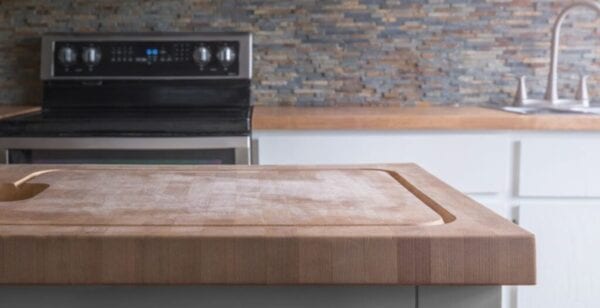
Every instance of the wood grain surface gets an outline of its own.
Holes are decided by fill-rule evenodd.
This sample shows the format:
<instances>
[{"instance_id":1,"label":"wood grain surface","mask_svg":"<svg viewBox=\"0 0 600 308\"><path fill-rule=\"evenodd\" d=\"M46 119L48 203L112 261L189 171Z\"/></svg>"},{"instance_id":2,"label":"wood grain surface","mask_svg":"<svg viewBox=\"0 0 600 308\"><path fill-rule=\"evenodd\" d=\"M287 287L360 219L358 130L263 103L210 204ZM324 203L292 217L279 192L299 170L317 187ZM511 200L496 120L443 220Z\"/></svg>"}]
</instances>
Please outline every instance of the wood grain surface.
<instances>
[{"instance_id":1,"label":"wood grain surface","mask_svg":"<svg viewBox=\"0 0 600 308\"><path fill-rule=\"evenodd\" d=\"M256 106L253 113L252 125L255 130L523 130L546 131L600 131L600 116L594 115L559 114L535 115L522 115L478 107L388 107L382 106L360 107L278 107ZM0 119L39 111L40 107L30 106L0 106Z\"/></svg>"},{"instance_id":2,"label":"wood grain surface","mask_svg":"<svg viewBox=\"0 0 600 308\"><path fill-rule=\"evenodd\" d=\"M14 191L23 191L18 199L22 199L28 194L39 196L23 202L19 200L3 203L0 207L0 224L81 225L150 226L308 226L405 225L410 226L444 224L442 218L394 179L390 174L383 170L358 169L354 170L305 170L289 169L273 170L173 171L151 172L147 170L57 170L53 172L35 173L33 177L25 177L20 187L12 185ZM50 187L42 191L26 189L37 184ZM6 191L4 195L10 196L16 193ZM2 190L0 190L0 200L4 200Z\"/></svg>"},{"instance_id":3,"label":"wood grain surface","mask_svg":"<svg viewBox=\"0 0 600 308\"><path fill-rule=\"evenodd\" d=\"M0 120L7 118L25 114L37 112L41 110L41 108L37 106L0 106Z\"/></svg>"},{"instance_id":4,"label":"wood grain surface","mask_svg":"<svg viewBox=\"0 0 600 308\"><path fill-rule=\"evenodd\" d=\"M443 183L414 164L335 167L202 166L69 166L13 165L0 167L0 182L6 185L47 184L47 188L29 199L18 201L0 201L0 283L7 284L386 284L413 285L474 285L535 284L535 241L533 235L497 215ZM55 168L62 170L39 175L24 182L18 182L31 173ZM430 224L437 217L443 221Z\"/></svg>"},{"instance_id":5,"label":"wood grain surface","mask_svg":"<svg viewBox=\"0 0 600 308\"><path fill-rule=\"evenodd\" d=\"M533 115L521 115L490 109L478 107L388 107L382 106L376 107L273 107L255 106L253 118L253 128L257 130L505 130L596 131L600 130L600 116L594 115L559 114Z\"/></svg>"}]
</instances>

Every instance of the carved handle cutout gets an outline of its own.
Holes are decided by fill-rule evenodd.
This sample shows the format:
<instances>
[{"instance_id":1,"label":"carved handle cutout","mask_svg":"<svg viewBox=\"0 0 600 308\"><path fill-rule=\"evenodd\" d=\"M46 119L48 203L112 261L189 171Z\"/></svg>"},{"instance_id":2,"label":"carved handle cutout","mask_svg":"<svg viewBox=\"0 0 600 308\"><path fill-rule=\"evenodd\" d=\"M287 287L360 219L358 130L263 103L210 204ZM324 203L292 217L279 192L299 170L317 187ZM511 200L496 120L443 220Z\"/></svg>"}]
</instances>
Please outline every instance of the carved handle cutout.
<instances>
[{"instance_id":1,"label":"carved handle cutout","mask_svg":"<svg viewBox=\"0 0 600 308\"><path fill-rule=\"evenodd\" d=\"M49 170L45 170L34 172L13 183L0 183L0 202L19 201L29 199L34 197L49 187L49 184L39 183L26 183L36 177L49 173L58 171L60 170L54 169Z\"/></svg>"}]
</instances>

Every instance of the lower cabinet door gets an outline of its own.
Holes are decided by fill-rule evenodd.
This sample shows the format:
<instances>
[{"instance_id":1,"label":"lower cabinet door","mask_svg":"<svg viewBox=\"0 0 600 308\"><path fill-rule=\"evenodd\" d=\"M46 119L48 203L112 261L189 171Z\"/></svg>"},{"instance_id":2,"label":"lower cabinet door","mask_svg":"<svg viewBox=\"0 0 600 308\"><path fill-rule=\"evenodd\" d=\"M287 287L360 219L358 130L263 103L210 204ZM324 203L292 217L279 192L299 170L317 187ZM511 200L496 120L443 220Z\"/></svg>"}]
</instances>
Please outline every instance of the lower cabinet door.
<instances>
[{"instance_id":1,"label":"lower cabinet door","mask_svg":"<svg viewBox=\"0 0 600 308\"><path fill-rule=\"evenodd\" d=\"M581 204L559 205L538 204L534 205L521 205L519 209L520 225L535 234L537 250L537 286L523 286L518 288L517 296L518 308L536 307L553 308L575 307L582 308L594 308L599 307L600 299L600 204Z\"/></svg>"}]
</instances>

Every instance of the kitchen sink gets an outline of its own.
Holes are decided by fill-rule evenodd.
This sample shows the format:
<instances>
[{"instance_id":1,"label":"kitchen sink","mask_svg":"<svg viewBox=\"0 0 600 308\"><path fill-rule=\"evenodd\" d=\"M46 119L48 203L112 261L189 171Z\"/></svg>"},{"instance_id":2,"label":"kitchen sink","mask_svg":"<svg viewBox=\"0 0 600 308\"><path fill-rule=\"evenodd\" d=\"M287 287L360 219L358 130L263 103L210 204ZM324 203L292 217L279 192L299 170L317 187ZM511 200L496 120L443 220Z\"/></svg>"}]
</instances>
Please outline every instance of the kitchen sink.
<instances>
[{"instance_id":1,"label":"kitchen sink","mask_svg":"<svg viewBox=\"0 0 600 308\"><path fill-rule=\"evenodd\" d=\"M586 106L570 106L572 107L567 107L570 112L580 113L589 114L596 114L600 115L600 106L584 107Z\"/></svg>"},{"instance_id":2,"label":"kitchen sink","mask_svg":"<svg viewBox=\"0 0 600 308\"><path fill-rule=\"evenodd\" d=\"M581 106L548 106L546 105L518 106L487 105L486 107L503 111L519 114L529 115L534 114L596 114L600 115L600 106L593 106L589 107Z\"/></svg>"}]
</instances>

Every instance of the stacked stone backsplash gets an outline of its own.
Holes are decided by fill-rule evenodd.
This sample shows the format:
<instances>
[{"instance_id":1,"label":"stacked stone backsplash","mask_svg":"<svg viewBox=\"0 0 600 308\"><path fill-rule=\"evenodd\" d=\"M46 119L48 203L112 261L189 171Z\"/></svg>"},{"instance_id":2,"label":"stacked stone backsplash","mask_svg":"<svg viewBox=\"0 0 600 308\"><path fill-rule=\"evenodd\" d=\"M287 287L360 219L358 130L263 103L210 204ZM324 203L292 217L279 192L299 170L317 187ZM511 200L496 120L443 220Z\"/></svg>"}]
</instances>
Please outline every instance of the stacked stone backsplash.
<instances>
[{"instance_id":1,"label":"stacked stone backsplash","mask_svg":"<svg viewBox=\"0 0 600 308\"><path fill-rule=\"evenodd\" d=\"M548 64L551 27L559 11L572 1L518 0L273 0L236 1L230 0L118 0L86 1L0 0L0 104L38 104L41 99L41 83L39 79L40 35L45 32L248 31L254 33L254 102L258 105L368 105L379 104L412 105L419 103L468 105L486 103L510 103L516 86L515 75L527 75L532 96L541 95L545 87ZM574 95L579 73L591 73L590 88L591 97L600 97L600 76L599 21L595 21L595 14L583 10L568 17L563 33L560 93Z\"/></svg>"}]
</instances>

